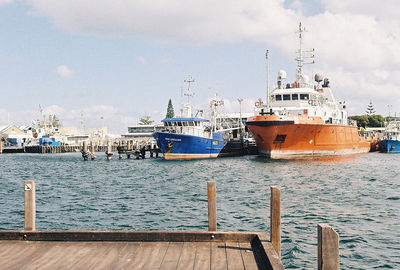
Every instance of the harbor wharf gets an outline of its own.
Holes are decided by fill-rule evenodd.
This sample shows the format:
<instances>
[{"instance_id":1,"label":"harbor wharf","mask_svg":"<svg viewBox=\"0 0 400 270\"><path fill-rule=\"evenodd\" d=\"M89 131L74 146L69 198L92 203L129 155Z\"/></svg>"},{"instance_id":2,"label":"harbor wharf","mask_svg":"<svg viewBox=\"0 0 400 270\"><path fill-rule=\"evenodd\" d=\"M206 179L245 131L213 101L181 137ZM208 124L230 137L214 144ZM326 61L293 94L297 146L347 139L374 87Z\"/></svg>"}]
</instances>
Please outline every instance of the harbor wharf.
<instances>
[{"instance_id":1,"label":"harbor wharf","mask_svg":"<svg viewBox=\"0 0 400 270\"><path fill-rule=\"evenodd\" d=\"M195 232L185 231L37 231L35 224L36 215L35 196L35 181L24 181L24 197L25 225L23 231L0 231L0 269L285 269L280 259L280 190L276 187L271 187L271 202L270 230L271 240L268 239L265 233L257 232L217 232L216 191L216 182L208 182L208 231ZM327 225L318 225L318 270L339 269L338 234Z\"/></svg>"}]
</instances>

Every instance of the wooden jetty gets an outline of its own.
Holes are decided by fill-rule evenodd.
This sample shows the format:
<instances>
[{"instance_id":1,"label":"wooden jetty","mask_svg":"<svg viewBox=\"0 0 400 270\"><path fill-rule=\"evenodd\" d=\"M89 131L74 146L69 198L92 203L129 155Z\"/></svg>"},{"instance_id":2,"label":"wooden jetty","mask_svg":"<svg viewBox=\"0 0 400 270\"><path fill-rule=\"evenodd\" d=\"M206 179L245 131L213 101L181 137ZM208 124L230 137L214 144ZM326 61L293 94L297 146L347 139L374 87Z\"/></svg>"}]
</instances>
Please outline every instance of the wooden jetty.
<instances>
[{"instance_id":1,"label":"wooden jetty","mask_svg":"<svg viewBox=\"0 0 400 270\"><path fill-rule=\"evenodd\" d=\"M23 231L0 231L0 269L285 269L280 259L280 190L276 187L271 187L271 226L270 230L271 240L263 233L251 232L217 232L216 193L215 182L208 182L208 214L209 232L161 231L36 231L35 224L35 183L31 181L24 181L25 226ZM318 270L339 269L338 236L328 225L318 225Z\"/></svg>"}]
</instances>

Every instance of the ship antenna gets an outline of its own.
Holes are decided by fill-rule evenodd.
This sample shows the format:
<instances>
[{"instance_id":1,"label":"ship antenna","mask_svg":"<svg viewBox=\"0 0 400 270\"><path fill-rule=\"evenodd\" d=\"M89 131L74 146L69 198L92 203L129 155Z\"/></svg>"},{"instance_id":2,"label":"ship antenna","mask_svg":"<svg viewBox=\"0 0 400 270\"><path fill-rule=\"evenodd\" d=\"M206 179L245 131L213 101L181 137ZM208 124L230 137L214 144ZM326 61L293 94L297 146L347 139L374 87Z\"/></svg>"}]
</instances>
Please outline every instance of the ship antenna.
<instances>
[{"instance_id":1,"label":"ship antenna","mask_svg":"<svg viewBox=\"0 0 400 270\"><path fill-rule=\"evenodd\" d=\"M297 33L299 34L299 49L297 52L298 56L295 60L297 61L297 72L296 81L300 83L303 78L303 66L306 64L315 64L314 57L315 48L308 50L303 50L302 45L303 47L303 33L308 31L302 26L301 21L299 24L299 29ZM310 62L304 62L304 58L309 58L313 60Z\"/></svg>"},{"instance_id":2,"label":"ship antenna","mask_svg":"<svg viewBox=\"0 0 400 270\"><path fill-rule=\"evenodd\" d=\"M190 97L193 97L195 93L193 91L191 94L190 89L190 84L194 82L195 82L193 78L190 75L189 78L183 81L189 84L188 85L186 92L185 91L184 95L187 96L187 101L188 99L187 103L190 104Z\"/></svg>"},{"instance_id":3,"label":"ship antenna","mask_svg":"<svg viewBox=\"0 0 400 270\"><path fill-rule=\"evenodd\" d=\"M267 73L266 82L266 102L267 108L269 111L270 103L270 97L269 80L269 50L266 50L266 69Z\"/></svg>"}]
</instances>

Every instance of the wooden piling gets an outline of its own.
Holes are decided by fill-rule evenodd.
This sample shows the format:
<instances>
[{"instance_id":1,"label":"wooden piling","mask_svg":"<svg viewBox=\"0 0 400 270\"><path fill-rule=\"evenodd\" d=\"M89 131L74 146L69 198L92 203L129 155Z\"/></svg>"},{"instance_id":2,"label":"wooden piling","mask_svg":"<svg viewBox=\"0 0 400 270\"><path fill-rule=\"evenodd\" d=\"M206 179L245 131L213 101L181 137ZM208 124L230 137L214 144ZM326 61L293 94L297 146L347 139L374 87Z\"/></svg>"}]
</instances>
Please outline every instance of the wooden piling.
<instances>
[{"instance_id":1,"label":"wooden piling","mask_svg":"<svg viewBox=\"0 0 400 270\"><path fill-rule=\"evenodd\" d=\"M216 182L214 181L209 181L211 182L207 182L208 192L208 231L217 231L217 217L216 198Z\"/></svg>"},{"instance_id":2,"label":"wooden piling","mask_svg":"<svg viewBox=\"0 0 400 270\"><path fill-rule=\"evenodd\" d=\"M112 151L112 146L108 140L107 143L107 151L106 149L107 160L110 161L113 154Z\"/></svg>"},{"instance_id":3,"label":"wooden piling","mask_svg":"<svg viewBox=\"0 0 400 270\"><path fill-rule=\"evenodd\" d=\"M281 256L281 193L278 187L272 186L274 187L271 187L270 210L270 240L276 252L279 257Z\"/></svg>"},{"instance_id":4,"label":"wooden piling","mask_svg":"<svg viewBox=\"0 0 400 270\"><path fill-rule=\"evenodd\" d=\"M91 160L95 160L96 156L95 155L95 145L92 140L90 143L91 148L90 146L91 150Z\"/></svg>"},{"instance_id":5,"label":"wooden piling","mask_svg":"<svg viewBox=\"0 0 400 270\"><path fill-rule=\"evenodd\" d=\"M35 185L34 181L29 180L31 181L24 181L24 210L25 214L24 223L24 230L27 231L34 231L35 229L36 208L35 201Z\"/></svg>"},{"instance_id":6,"label":"wooden piling","mask_svg":"<svg viewBox=\"0 0 400 270\"><path fill-rule=\"evenodd\" d=\"M339 270L339 237L337 232L327 224L318 224L318 270Z\"/></svg>"}]
</instances>

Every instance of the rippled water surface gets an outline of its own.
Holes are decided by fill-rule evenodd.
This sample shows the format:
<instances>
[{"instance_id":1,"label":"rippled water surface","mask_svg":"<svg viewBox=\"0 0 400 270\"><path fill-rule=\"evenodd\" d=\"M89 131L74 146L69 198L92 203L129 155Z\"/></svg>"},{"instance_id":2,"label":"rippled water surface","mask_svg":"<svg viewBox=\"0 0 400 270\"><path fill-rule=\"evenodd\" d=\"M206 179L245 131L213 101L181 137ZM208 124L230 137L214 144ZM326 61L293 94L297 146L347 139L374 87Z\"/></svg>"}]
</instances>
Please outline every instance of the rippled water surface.
<instances>
[{"instance_id":1,"label":"rippled water surface","mask_svg":"<svg viewBox=\"0 0 400 270\"><path fill-rule=\"evenodd\" d=\"M105 156L99 154L97 160L84 162L79 154L33 155L26 154L0 155L0 230L23 230L23 180L35 180L36 186L37 219L36 226L38 230L207 230L207 181L217 181L218 229L222 231L256 231L269 233L269 206L270 186L278 186L282 193L282 260L286 268L317 269L317 223L326 223L332 226L340 235L340 260L342 269L400 269L400 155L372 153L364 155L334 159L283 161L273 161L254 156L191 161L165 161L161 159L131 160L124 159L107 162Z\"/></svg>"}]
</instances>

